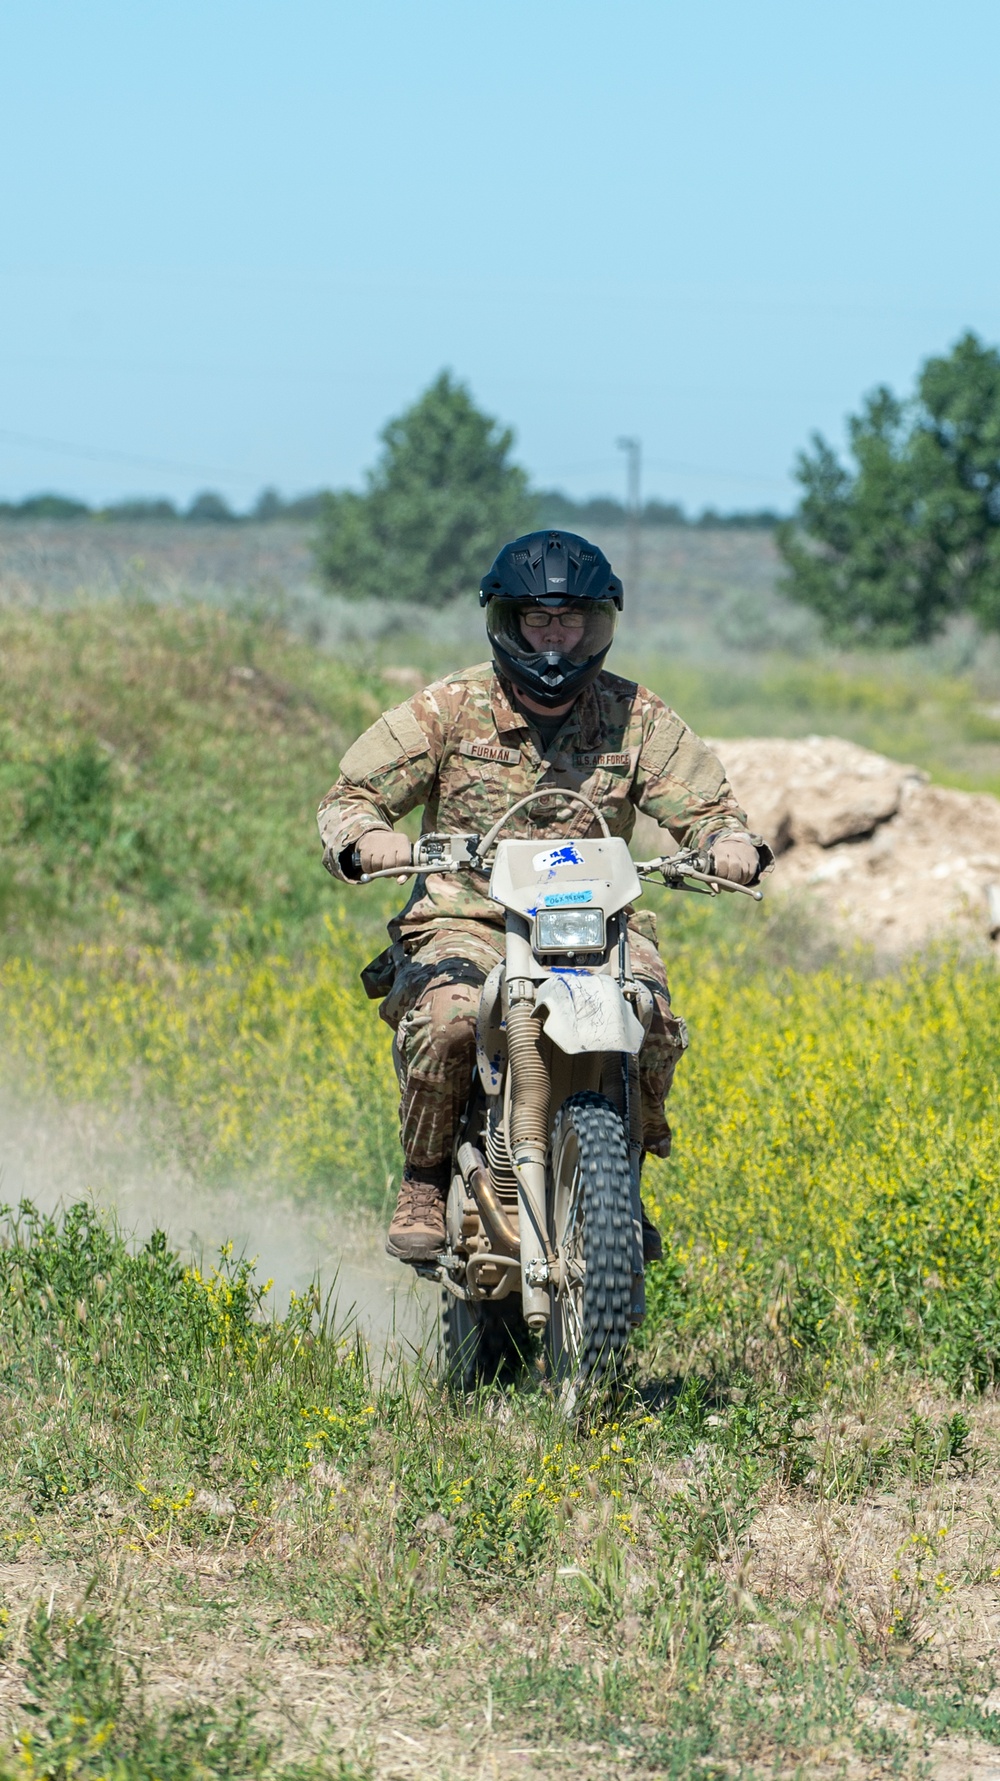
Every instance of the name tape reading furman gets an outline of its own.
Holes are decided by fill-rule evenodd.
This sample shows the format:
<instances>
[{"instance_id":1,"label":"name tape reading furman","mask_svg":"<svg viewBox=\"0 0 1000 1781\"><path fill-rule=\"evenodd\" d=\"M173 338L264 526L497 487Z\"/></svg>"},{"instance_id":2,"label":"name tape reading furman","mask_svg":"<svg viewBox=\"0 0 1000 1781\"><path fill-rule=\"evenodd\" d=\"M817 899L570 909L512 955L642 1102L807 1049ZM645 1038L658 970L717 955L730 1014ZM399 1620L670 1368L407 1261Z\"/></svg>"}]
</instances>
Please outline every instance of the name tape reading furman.
<instances>
[{"instance_id":1,"label":"name tape reading furman","mask_svg":"<svg viewBox=\"0 0 1000 1781\"><path fill-rule=\"evenodd\" d=\"M459 752L465 757L510 765L518 764L521 758L520 751L487 741L461 742Z\"/></svg>"}]
</instances>

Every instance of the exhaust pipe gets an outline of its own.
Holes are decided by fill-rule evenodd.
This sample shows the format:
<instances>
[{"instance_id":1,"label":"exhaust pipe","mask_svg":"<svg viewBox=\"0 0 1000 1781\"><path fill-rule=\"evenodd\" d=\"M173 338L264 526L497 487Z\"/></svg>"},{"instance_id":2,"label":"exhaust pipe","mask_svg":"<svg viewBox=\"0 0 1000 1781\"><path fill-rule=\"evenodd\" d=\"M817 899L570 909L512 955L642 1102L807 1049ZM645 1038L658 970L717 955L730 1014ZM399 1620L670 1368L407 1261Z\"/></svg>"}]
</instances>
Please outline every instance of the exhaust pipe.
<instances>
[{"instance_id":1,"label":"exhaust pipe","mask_svg":"<svg viewBox=\"0 0 1000 1781\"><path fill-rule=\"evenodd\" d=\"M486 1162L480 1151L467 1141L459 1147L457 1159L462 1178L473 1197L492 1244L499 1254L520 1260L520 1244L518 1235L508 1218L494 1190Z\"/></svg>"}]
</instances>

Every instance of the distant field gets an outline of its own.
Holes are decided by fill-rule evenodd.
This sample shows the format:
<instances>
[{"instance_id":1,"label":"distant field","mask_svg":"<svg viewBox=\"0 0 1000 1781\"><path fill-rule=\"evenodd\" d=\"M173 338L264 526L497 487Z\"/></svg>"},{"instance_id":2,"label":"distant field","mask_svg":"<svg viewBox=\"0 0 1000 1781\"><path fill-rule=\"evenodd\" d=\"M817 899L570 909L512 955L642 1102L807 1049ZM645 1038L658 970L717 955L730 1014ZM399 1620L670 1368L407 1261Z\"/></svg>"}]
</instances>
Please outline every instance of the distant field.
<instances>
[{"instance_id":1,"label":"distant field","mask_svg":"<svg viewBox=\"0 0 1000 1781\"><path fill-rule=\"evenodd\" d=\"M263 525L66 522L0 523L0 604L62 605L80 598L143 597L157 601L240 599L281 610L295 625L331 642L351 631L390 650L417 628L416 615L397 608L324 600L313 581L308 527L280 522ZM644 534L639 599L628 598L622 636L656 640L657 647L694 655L721 642L735 648L771 646L811 634L809 622L774 594L778 560L768 533L651 528ZM483 636L475 589L471 588L468 607L431 620L431 645L467 639L472 646ZM626 556L625 539L611 531L597 539L620 569Z\"/></svg>"},{"instance_id":2,"label":"distant field","mask_svg":"<svg viewBox=\"0 0 1000 1781\"><path fill-rule=\"evenodd\" d=\"M87 522L0 522L0 603L63 604L85 592L91 598L147 591L156 598L203 595L211 591L295 590L307 582L311 566L307 532L301 527L277 522L267 525L109 523Z\"/></svg>"},{"instance_id":3,"label":"distant field","mask_svg":"<svg viewBox=\"0 0 1000 1781\"><path fill-rule=\"evenodd\" d=\"M628 599L611 665L650 684L700 730L716 736L834 733L916 763L945 783L1000 793L1000 647L961 628L923 650L851 654L822 647L810 616L780 597L778 560L772 538L765 532L651 528L644 534L639 609ZM63 608L110 600L135 606L208 604L252 621L268 621L371 675L393 666L432 676L485 656L483 626L474 589L467 603L441 612L325 597L312 580L307 528L287 524L225 525L86 524L0 524L0 607ZM625 540L612 530L597 537L616 564L625 559Z\"/></svg>"}]
</instances>

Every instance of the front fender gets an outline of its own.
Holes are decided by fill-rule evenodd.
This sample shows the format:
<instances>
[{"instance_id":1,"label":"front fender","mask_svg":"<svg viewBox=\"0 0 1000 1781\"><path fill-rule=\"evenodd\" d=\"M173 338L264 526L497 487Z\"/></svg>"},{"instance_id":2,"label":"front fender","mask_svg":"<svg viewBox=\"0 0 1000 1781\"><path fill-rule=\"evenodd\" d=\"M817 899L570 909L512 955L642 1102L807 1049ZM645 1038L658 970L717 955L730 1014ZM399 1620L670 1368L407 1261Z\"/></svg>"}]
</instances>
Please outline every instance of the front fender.
<instances>
[{"instance_id":1,"label":"front fender","mask_svg":"<svg viewBox=\"0 0 1000 1781\"><path fill-rule=\"evenodd\" d=\"M619 983L612 977L584 971L565 971L547 978L536 993L534 1011L541 1012L545 1033L566 1056L587 1053L638 1053L645 1035L643 1026L626 1000Z\"/></svg>"}]
</instances>

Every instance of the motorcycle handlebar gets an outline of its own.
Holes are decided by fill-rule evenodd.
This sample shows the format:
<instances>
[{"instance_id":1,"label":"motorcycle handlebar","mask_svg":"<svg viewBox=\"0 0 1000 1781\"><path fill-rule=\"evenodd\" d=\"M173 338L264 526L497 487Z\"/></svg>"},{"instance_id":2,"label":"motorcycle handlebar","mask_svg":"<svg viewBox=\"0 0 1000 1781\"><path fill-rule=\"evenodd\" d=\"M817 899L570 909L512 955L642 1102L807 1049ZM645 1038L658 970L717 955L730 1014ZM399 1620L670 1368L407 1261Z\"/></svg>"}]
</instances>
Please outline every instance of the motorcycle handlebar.
<instances>
[{"instance_id":1,"label":"motorcycle handlebar","mask_svg":"<svg viewBox=\"0 0 1000 1781\"><path fill-rule=\"evenodd\" d=\"M358 847L352 851L352 862L360 883L369 883L377 879L394 878L398 881L423 873L438 873L468 871L486 872L488 866L479 851L480 837L465 834L421 836L416 845L417 858L408 865L399 864L367 873L361 871ZM675 854L634 863L640 878L658 874L667 888L715 896L723 891L744 894L759 902L763 900L763 892L758 888L720 877L712 870L714 863L711 852L688 850Z\"/></svg>"}]
</instances>

